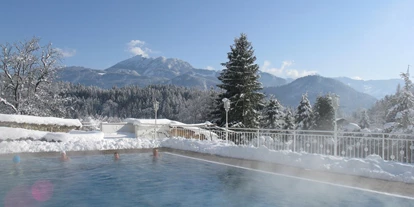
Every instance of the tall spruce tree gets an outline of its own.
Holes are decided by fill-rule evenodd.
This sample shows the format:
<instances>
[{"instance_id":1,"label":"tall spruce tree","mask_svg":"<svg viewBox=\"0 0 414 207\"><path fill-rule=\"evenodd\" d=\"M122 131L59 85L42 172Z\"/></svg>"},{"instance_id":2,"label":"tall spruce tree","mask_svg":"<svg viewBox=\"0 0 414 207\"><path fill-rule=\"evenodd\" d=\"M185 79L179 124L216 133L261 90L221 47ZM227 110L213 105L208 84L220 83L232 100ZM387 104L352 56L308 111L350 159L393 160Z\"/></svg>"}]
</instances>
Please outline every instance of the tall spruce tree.
<instances>
[{"instance_id":1,"label":"tall spruce tree","mask_svg":"<svg viewBox=\"0 0 414 207\"><path fill-rule=\"evenodd\" d=\"M216 102L220 103L219 111L215 114L220 115L220 119L217 124L224 125L225 121L225 112L223 108L223 103L221 102L223 98L228 98L231 102L231 109L229 112L229 121L230 125L237 124L235 125L251 128L259 126L259 111L263 106L263 102L264 94L261 93L262 85L259 81L260 76L258 75L259 66L255 63L256 59L252 45L247 39L246 34L240 34L242 35L234 40L234 44L230 46L230 52L227 53L228 61L221 65L225 67L218 78L223 83L216 85L223 90Z\"/></svg>"},{"instance_id":2,"label":"tall spruce tree","mask_svg":"<svg viewBox=\"0 0 414 207\"><path fill-rule=\"evenodd\" d=\"M313 111L310 103L307 97L307 93L306 93L302 95L302 98L298 107L297 106L297 111L295 116L295 120L296 128L300 130L308 130L310 129L312 125Z\"/></svg>"},{"instance_id":3,"label":"tall spruce tree","mask_svg":"<svg viewBox=\"0 0 414 207\"><path fill-rule=\"evenodd\" d=\"M313 123L314 123L312 128L316 130L327 130L332 131L334 128L334 119L335 113L331 97L328 95L324 96L321 96L317 97L316 102L313 109L314 113L314 119Z\"/></svg>"}]
</instances>

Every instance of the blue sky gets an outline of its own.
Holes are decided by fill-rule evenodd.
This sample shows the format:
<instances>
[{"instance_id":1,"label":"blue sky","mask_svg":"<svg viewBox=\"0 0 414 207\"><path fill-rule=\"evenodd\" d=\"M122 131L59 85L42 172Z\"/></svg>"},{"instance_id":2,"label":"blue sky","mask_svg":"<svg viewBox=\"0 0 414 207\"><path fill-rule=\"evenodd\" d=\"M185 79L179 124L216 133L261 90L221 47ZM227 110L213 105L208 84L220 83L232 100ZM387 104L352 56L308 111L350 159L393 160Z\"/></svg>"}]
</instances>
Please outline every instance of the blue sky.
<instances>
[{"instance_id":1,"label":"blue sky","mask_svg":"<svg viewBox=\"0 0 414 207\"><path fill-rule=\"evenodd\" d=\"M97 69L105 69L136 54L142 54L151 57L163 56L185 60L197 68L208 68L221 69L220 63L225 62L230 45L242 32L247 34L254 47L257 61L262 70L272 73L280 77L299 77L307 74L316 73L328 77L346 76L367 79L381 79L398 78L400 73L406 70L408 64L414 65L414 0L350 0L346 1L296 0L289 1L265 0L248 1L244 0L213 0L205 1L191 0L139 1L135 0L115 1L82 1L78 0L66 1L28 1L13 0L4 2L0 8L1 29L0 36L0 43L21 41L36 36L41 38L43 44L51 42L65 54L64 64L70 66L82 66Z\"/></svg>"}]
</instances>

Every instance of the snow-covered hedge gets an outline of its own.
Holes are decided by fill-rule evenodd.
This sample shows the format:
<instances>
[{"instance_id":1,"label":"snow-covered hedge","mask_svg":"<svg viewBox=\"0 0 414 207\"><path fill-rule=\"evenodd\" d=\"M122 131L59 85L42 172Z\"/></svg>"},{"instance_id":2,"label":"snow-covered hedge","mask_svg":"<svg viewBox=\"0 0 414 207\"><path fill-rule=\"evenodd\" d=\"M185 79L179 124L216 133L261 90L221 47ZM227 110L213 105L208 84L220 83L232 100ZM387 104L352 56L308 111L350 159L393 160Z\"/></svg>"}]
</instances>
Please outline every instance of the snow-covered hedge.
<instances>
[{"instance_id":1,"label":"snow-covered hedge","mask_svg":"<svg viewBox=\"0 0 414 207\"><path fill-rule=\"evenodd\" d=\"M73 129L80 129L82 126L81 122L77 119L67 119L52 117L43 117L23 115L18 115L0 114L0 126L16 128L22 128L36 130L44 131L61 132L67 132Z\"/></svg>"},{"instance_id":2,"label":"snow-covered hedge","mask_svg":"<svg viewBox=\"0 0 414 207\"><path fill-rule=\"evenodd\" d=\"M0 141L26 140L39 140L51 142L56 142L77 141L75 140L97 141L104 139L104 133L97 131L87 131L89 132L81 131L70 131L69 133L55 132L51 132L31 130L24 129L18 128L0 127Z\"/></svg>"}]
</instances>

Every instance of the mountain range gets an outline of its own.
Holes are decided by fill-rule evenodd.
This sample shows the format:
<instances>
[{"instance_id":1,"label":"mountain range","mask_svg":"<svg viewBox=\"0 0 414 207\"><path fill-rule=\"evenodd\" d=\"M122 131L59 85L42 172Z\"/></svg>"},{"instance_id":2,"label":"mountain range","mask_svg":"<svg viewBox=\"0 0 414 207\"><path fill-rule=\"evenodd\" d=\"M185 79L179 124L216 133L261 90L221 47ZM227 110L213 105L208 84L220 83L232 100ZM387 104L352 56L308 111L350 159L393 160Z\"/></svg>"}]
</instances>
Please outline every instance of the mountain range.
<instances>
[{"instance_id":1,"label":"mountain range","mask_svg":"<svg viewBox=\"0 0 414 207\"><path fill-rule=\"evenodd\" d=\"M359 80L353 79L346 77L336 77L338 78L333 78L351 87L358 91L368 94L378 99L380 99L386 96L386 95L390 95L395 93L397 89L398 84L399 85L403 86L405 82L401 79L376 80Z\"/></svg>"},{"instance_id":2,"label":"mountain range","mask_svg":"<svg viewBox=\"0 0 414 207\"><path fill-rule=\"evenodd\" d=\"M206 90L220 83L217 78L221 71L194 68L191 64L180 59L160 57L156 58L148 58L140 56L135 56L118 63L104 70L100 70L74 66L61 69L58 73L59 80L90 86L97 86L103 88L121 87L129 85L136 85L143 87L154 84L173 85L196 88ZM375 80L367 81L350 79L345 77L335 78L327 78L320 76L311 76L300 78L295 80L289 79L284 79L265 72L259 71L260 79L266 94L273 94L284 104L290 106L296 106L299 102L302 94L307 92L310 102L314 101L317 95L329 93L336 93L341 97L341 101L344 111L350 111L360 107L366 108L373 104L376 100L395 92L397 85L402 83L402 80L397 79L385 80Z\"/></svg>"},{"instance_id":3,"label":"mountain range","mask_svg":"<svg viewBox=\"0 0 414 207\"><path fill-rule=\"evenodd\" d=\"M104 88L110 88L114 86L121 87L128 85L137 85L143 87L153 84L170 84L201 89L208 89L216 86L220 81L216 78L220 75L220 71L201 69L196 69L187 62L178 59L161 57L155 58L147 58L138 55L118 63L104 70L99 70L75 66L63 68L58 75L60 80L76 83L89 86L96 86ZM277 86L286 84L286 80L264 72L260 72L261 77L260 80L264 87Z\"/></svg>"},{"instance_id":4,"label":"mountain range","mask_svg":"<svg viewBox=\"0 0 414 207\"><path fill-rule=\"evenodd\" d=\"M377 99L370 95L357 91L349 86L337 80L330 78L323 77L318 75L311 75L309 76L301 77L288 84L277 87L270 87L264 88L265 94L272 94L283 104L281 105L296 107L299 103L302 97L302 94L307 93L309 101L313 104L318 96L329 94L337 94L340 98L340 110L346 113L350 113L358 109L363 108L368 109Z\"/></svg>"}]
</instances>

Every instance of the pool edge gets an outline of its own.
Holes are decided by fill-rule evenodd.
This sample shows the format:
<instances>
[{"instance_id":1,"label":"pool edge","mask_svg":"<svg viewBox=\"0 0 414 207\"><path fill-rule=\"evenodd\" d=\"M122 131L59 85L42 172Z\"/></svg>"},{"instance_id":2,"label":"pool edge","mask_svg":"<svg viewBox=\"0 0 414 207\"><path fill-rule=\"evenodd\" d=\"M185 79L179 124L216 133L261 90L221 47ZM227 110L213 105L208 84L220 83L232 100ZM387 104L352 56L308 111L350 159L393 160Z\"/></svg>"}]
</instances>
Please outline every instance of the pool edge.
<instances>
[{"instance_id":1,"label":"pool edge","mask_svg":"<svg viewBox=\"0 0 414 207\"><path fill-rule=\"evenodd\" d=\"M279 164L260 161L226 157L211 154L181 150L169 148L162 148L163 151L196 158L214 162L223 163L228 165L239 166L239 167L285 175L289 177L294 177L337 185L386 194L397 196L406 197L410 199L414 199L414 184L379 179L331 172L311 170L307 169Z\"/></svg>"}]
</instances>

